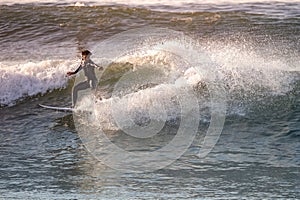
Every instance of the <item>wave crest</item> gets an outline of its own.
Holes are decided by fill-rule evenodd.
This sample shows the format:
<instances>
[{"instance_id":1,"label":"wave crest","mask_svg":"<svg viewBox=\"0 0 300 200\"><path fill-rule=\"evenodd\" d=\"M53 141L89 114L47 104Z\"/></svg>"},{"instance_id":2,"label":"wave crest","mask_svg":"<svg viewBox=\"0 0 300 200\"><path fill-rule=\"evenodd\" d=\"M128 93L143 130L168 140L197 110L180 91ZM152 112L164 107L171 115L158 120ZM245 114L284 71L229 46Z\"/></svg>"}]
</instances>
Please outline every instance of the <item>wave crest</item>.
<instances>
[{"instance_id":1,"label":"wave crest","mask_svg":"<svg viewBox=\"0 0 300 200\"><path fill-rule=\"evenodd\" d=\"M67 69L72 67L73 63L69 60L66 61L62 60L43 60L45 61L34 62L10 63L0 63L0 106L9 106L14 105L16 101L29 96L33 96L39 94L43 94L54 89L57 89L66 87L68 80L65 76L65 73Z\"/></svg>"}]
</instances>

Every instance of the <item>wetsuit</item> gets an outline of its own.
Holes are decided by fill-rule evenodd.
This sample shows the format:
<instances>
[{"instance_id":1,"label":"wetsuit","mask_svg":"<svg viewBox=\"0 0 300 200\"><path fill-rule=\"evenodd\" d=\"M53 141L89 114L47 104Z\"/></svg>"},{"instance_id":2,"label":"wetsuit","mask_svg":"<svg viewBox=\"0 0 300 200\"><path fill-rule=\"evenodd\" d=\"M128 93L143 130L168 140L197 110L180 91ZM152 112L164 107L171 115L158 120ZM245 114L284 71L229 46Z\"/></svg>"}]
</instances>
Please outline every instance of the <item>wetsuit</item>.
<instances>
[{"instance_id":1,"label":"wetsuit","mask_svg":"<svg viewBox=\"0 0 300 200\"><path fill-rule=\"evenodd\" d=\"M74 75L83 69L84 70L84 74L86 77L86 81L81 82L77 84L76 85L73 89L72 99L73 101L73 107L76 104L78 96L78 91L83 90L90 88L93 90L96 88L98 81L95 74L95 67L99 67L91 60L89 59L87 60L82 62L80 66L75 70ZM102 70L102 67L101 68Z\"/></svg>"}]
</instances>

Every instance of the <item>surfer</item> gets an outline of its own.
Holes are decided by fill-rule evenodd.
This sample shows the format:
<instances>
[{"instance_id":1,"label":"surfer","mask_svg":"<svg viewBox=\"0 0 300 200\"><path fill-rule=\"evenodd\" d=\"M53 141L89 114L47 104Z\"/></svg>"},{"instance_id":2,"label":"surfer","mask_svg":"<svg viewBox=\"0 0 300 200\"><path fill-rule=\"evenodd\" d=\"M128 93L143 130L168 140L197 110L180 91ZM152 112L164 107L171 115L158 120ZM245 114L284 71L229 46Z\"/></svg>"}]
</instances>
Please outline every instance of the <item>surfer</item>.
<instances>
[{"instance_id":1,"label":"surfer","mask_svg":"<svg viewBox=\"0 0 300 200\"><path fill-rule=\"evenodd\" d=\"M72 106L74 107L76 103L78 95L78 91L83 90L90 88L95 91L98 81L95 74L95 67L97 67L101 70L103 70L103 67L100 67L93 62L90 58L90 56L93 54L89 51L87 50L83 50L85 51L82 51L82 60L80 66L73 72L67 72L67 76L71 76L76 74L83 69L84 71L84 75L86 76L86 80L77 84L73 89L72 96L72 102L73 102Z\"/></svg>"}]
</instances>

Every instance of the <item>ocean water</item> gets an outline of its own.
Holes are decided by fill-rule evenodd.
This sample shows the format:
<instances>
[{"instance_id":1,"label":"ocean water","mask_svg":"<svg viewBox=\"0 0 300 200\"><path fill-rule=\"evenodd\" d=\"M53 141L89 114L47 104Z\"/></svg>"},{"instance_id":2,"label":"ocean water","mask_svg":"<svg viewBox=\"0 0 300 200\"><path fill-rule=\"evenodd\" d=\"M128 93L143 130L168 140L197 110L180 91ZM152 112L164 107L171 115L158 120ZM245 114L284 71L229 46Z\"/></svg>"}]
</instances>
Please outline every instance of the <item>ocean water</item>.
<instances>
[{"instance_id":1,"label":"ocean water","mask_svg":"<svg viewBox=\"0 0 300 200\"><path fill-rule=\"evenodd\" d=\"M105 1L42 0L0 1L0 179L0 199L300 199L300 10L300 2L296 0L271 1L257 0L151 1L125 1L121 0ZM105 70L95 70L99 81L95 91L83 90L73 112L62 112L41 108L39 104L68 107L72 104L72 87L84 79L83 73L67 79L66 72L76 69L80 62L80 53L84 48L92 51L91 59Z\"/></svg>"}]
</instances>

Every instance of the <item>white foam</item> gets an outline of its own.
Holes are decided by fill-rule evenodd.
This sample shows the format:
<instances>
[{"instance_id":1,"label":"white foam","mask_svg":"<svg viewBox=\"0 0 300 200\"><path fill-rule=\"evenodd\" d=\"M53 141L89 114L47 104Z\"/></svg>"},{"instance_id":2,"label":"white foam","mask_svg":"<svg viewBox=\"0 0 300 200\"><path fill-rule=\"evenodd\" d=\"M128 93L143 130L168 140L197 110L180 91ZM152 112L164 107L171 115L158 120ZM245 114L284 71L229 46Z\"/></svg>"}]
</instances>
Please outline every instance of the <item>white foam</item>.
<instances>
[{"instance_id":1,"label":"white foam","mask_svg":"<svg viewBox=\"0 0 300 200\"><path fill-rule=\"evenodd\" d=\"M13 63L3 62L0 63L0 105L12 105L17 100L25 97L30 96L36 95L40 93L43 94L50 90L66 87L68 79L65 76L66 71L73 67L74 62L70 61L56 60L43 60L45 61L33 62L17 62Z\"/></svg>"},{"instance_id":2,"label":"white foam","mask_svg":"<svg viewBox=\"0 0 300 200\"><path fill-rule=\"evenodd\" d=\"M137 123L138 125L147 124L150 120L154 120L157 122L163 122L175 120L178 118L187 116L180 116L184 113L190 116L195 115L192 104L191 102L191 107L186 108L182 106L183 103L190 105L188 102L193 101L189 97L191 95L195 95L185 80L183 84L161 84L154 87L127 94L121 97L117 96L113 96L110 98L99 101L92 97L93 95L84 95L81 100L79 100L76 109L80 111L88 111L93 113L88 120L95 125L110 130L117 130L121 127L125 129L135 127ZM183 113L182 109L186 109ZM145 129L145 125L141 127ZM148 124L150 128L152 126ZM188 86L190 90L187 89ZM190 95L185 95L189 93ZM80 115L79 111L78 115Z\"/></svg>"},{"instance_id":3,"label":"white foam","mask_svg":"<svg viewBox=\"0 0 300 200\"><path fill-rule=\"evenodd\" d=\"M81 2L77 2L73 5L77 7L82 7L86 6L86 4Z\"/></svg>"}]
</instances>

